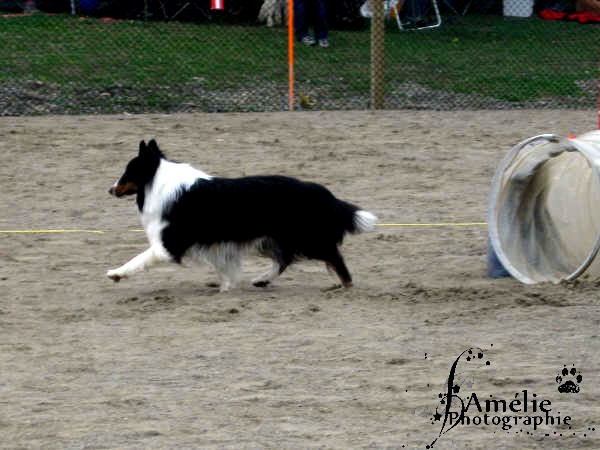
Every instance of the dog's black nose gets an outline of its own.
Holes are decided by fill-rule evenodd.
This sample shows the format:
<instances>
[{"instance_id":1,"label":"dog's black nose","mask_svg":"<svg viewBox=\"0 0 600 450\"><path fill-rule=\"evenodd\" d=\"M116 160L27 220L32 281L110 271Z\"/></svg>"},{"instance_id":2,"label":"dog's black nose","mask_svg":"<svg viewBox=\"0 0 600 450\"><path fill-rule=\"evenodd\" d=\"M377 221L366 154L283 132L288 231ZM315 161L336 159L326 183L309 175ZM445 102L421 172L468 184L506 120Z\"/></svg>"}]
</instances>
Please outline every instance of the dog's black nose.
<instances>
[{"instance_id":1,"label":"dog's black nose","mask_svg":"<svg viewBox=\"0 0 600 450\"><path fill-rule=\"evenodd\" d=\"M110 189L109 187L108 193L111 195L115 195L115 189L113 185Z\"/></svg>"}]
</instances>

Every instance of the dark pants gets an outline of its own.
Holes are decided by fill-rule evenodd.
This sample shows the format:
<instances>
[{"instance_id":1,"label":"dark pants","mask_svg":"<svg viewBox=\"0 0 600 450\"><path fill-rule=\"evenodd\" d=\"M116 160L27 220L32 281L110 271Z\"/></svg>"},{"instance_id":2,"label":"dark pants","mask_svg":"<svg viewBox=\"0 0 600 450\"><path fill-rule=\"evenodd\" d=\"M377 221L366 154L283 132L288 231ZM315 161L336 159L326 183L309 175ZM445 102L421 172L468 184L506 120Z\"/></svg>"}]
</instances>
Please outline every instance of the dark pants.
<instances>
[{"instance_id":1,"label":"dark pants","mask_svg":"<svg viewBox=\"0 0 600 450\"><path fill-rule=\"evenodd\" d=\"M406 0L404 3L402 8L405 12L408 20L416 22L422 20L428 6L428 0Z\"/></svg>"},{"instance_id":2,"label":"dark pants","mask_svg":"<svg viewBox=\"0 0 600 450\"><path fill-rule=\"evenodd\" d=\"M313 22L314 26L315 36L317 40L322 39L326 39L328 35L326 0L294 0L294 22L296 37L299 40L308 35L308 24L310 18L314 18Z\"/></svg>"}]
</instances>

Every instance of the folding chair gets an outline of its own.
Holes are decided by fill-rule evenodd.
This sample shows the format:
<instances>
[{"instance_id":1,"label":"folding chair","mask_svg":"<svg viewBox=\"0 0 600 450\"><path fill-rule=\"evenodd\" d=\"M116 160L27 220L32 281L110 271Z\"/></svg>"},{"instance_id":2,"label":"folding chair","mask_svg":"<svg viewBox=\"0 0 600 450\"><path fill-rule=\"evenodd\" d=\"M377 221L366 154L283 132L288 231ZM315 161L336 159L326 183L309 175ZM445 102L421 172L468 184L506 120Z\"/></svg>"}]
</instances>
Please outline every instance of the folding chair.
<instances>
[{"instance_id":1,"label":"folding chair","mask_svg":"<svg viewBox=\"0 0 600 450\"><path fill-rule=\"evenodd\" d=\"M429 15L430 11L427 10L433 9L433 20L427 21L421 17L422 20L415 22L407 22L402 20L400 12L405 5L412 3L414 10L415 0L385 0L389 3L390 15L393 11L399 29L400 31L409 30L418 30L436 28L442 24L442 20L437 0L426 0L422 6L425 6L423 13Z\"/></svg>"},{"instance_id":2,"label":"folding chair","mask_svg":"<svg viewBox=\"0 0 600 450\"><path fill-rule=\"evenodd\" d=\"M416 30L440 27L442 20L439 10L437 0L425 0L427 10L433 9L433 21L427 22L427 21L412 23L402 19L401 15L402 7L406 4L410 2L414 5L415 0L383 0L384 6L384 16L391 19L395 19L400 31L409 30ZM362 5L360 9L360 14L366 18L372 18L371 1L378 1L376 0L367 0ZM431 11L423 11L428 13Z\"/></svg>"}]
</instances>

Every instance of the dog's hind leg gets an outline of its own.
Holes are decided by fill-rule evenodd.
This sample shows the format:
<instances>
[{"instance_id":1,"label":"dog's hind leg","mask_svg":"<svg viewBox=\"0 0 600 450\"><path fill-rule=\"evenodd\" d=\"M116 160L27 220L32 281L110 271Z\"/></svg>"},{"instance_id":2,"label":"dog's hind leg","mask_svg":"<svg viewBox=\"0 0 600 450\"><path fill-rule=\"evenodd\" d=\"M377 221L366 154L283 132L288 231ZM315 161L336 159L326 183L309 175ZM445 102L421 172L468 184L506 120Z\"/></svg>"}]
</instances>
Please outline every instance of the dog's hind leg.
<instances>
[{"instance_id":1,"label":"dog's hind leg","mask_svg":"<svg viewBox=\"0 0 600 450\"><path fill-rule=\"evenodd\" d=\"M348 288L353 287L352 278L346 266L343 258L337 247L331 250L324 259L328 269L334 271L337 275L341 282L343 287Z\"/></svg>"},{"instance_id":2,"label":"dog's hind leg","mask_svg":"<svg viewBox=\"0 0 600 450\"><path fill-rule=\"evenodd\" d=\"M109 278L116 282L135 273L142 271L152 266L162 262L166 262L172 260L171 256L168 253L161 245L153 245L148 249L135 257L117 269L109 270L106 275Z\"/></svg>"},{"instance_id":3,"label":"dog's hind leg","mask_svg":"<svg viewBox=\"0 0 600 450\"><path fill-rule=\"evenodd\" d=\"M261 275L257 277L252 280L252 284L257 287L265 287L272 281L279 276L282 271L280 263L274 260L271 269Z\"/></svg>"},{"instance_id":4,"label":"dog's hind leg","mask_svg":"<svg viewBox=\"0 0 600 450\"><path fill-rule=\"evenodd\" d=\"M288 266L293 262L295 252L286 246L272 239L265 239L257 242L257 249L260 255L270 258L273 261L271 269L252 280L253 285L259 287L265 287L285 271Z\"/></svg>"}]
</instances>

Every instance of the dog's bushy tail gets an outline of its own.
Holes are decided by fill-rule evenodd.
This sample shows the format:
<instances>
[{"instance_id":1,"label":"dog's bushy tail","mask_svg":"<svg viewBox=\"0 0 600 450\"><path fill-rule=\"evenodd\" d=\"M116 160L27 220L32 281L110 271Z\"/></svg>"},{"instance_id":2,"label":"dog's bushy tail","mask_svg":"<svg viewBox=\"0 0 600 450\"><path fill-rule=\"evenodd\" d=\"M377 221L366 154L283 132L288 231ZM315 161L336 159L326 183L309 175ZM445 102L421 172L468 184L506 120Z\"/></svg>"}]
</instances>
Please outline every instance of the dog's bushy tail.
<instances>
[{"instance_id":1,"label":"dog's bushy tail","mask_svg":"<svg viewBox=\"0 0 600 450\"><path fill-rule=\"evenodd\" d=\"M354 233L362 233L372 231L374 230L378 220L377 216L372 213L368 211L362 210L358 210L354 213L353 222L353 230L350 230Z\"/></svg>"},{"instance_id":2,"label":"dog's bushy tail","mask_svg":"<svg viewBox=\"0 0 600 450\"><path fill-rule=\"evenodd\" d=\"M335 204L329 211L333 212L325 221L331 232L335 234L338 244L341 244L346 233L355 234L363 233L375 230L378 219L376 215L353 204L339 199L334 199Z\"/></svg>"}]
</instances>

